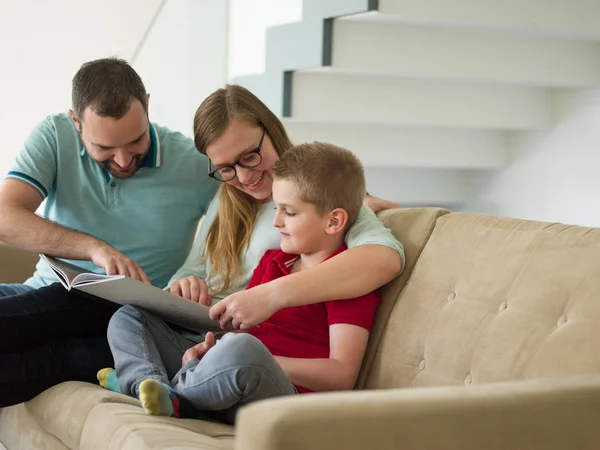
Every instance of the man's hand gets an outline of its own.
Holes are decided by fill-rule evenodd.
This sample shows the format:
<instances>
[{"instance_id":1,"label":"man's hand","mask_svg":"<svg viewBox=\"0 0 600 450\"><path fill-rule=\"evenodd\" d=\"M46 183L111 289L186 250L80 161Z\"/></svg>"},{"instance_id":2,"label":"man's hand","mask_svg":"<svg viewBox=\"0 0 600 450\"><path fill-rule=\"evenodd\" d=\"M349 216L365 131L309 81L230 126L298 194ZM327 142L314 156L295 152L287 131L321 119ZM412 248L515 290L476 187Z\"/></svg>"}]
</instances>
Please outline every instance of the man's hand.
<instances>
[{"instance_id":1,"label":"man's hand","mask_svg":"<svg viewBox=\"0 0 600 450\"><path fill-rule=\"evenodd\" d=\"M136 262L107 244L94 248L89 255L92 262L106 271L107 275L124 275L143 282L147 284L151 284L150 280L141 267Z\"/></svg>"},{"instance_id":2,"label":"man's hand","mask_svg":"<svg viewBox=\"0 0 600 450\"><path fill-rule=\"evenodd\" d=\"M247 330L261 323L271 317L275 312L279 310L278 306L269 300L267 293L267 285L263 284L247 290L237 292L228 296L213 306L209 311L210 317L214 320L219 320L221 328L225 329L230 321L234 329Z\"/></svg>"},{"instance_id":3,"label":"man's hand","mask_svg":"<svg viewBox=\"0 0 600 450\"><path fill-rule=\"evenodd\" d=\"M390 209L401 208L400 204L369 195L368 194L365 196L364 203L375 213L385 210Z\"/></svg>"},{"instance_id":4,"label":"man's hand","mask_svg":"<svg viewBox=\"0 0 600 450\"><path fill-rule=\"evenodd\" d=\"M208 332L205 337L205 341L188 349L184 354L182 358L182 366L191 360L196 359L201 359L216 343L214 334L212 332Z\"/></svg>"},{"instance_id":5,"label":"man's hand","mask_svg":"<svg viewBox=\"0 0 600 450\"><path fill-rule=\"evenodd\" d=\"M176 280L170 285L170 292L183 297L194 302L200 303L206 306L212 306L212 298L209 294L207 284L204 280L194 276L190 276L188 277Z\"/></svg>"}]
</instances>

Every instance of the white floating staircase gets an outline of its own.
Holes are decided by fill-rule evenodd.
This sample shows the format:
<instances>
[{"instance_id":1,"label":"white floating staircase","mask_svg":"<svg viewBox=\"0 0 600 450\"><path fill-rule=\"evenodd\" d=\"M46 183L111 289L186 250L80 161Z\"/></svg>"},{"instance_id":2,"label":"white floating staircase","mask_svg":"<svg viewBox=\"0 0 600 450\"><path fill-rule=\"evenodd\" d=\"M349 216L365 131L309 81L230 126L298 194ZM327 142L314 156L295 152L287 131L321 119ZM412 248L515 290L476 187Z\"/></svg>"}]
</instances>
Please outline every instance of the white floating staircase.
<instances>
[{"instance_id":1,"label":"white floating staircase","mask_svg":"<svg viewBox=\"0 0 600 450\"><path fill-rule=\"evenodd\" d=\"M543 132L553 127L552 95L555 90L600 86L600 0L304 0L303 22L268 29L266 73L233 80L250 88L283 118L294 142L321 140L342 145L356 152L366 165L369 191L408 205L442 205L459 209L472 191L464 172L503 170L510 162L510 144L514 133Z\"/></svg>"}]
</instances>

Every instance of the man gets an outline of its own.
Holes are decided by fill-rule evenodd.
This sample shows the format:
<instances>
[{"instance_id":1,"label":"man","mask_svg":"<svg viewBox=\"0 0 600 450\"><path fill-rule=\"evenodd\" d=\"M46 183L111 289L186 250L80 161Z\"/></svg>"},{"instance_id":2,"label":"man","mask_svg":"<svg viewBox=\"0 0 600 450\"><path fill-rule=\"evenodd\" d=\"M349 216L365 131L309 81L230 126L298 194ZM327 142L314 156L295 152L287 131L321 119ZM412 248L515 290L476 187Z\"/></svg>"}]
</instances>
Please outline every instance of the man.
<instances>
[{"instance_id":1,"label":"man","mask_svg":"<svg viewBox=\"0 0 600 450\"><path fill-rule=\"evenodd\" d=\"M126 275L162 288L186 258L199 220L217 185L209 176L207 158L196 150L192 140L148 121L148 95L138 74L123 60L109 58L89 62L83 65L72 80L72 109L67 113L48 116L30 135L0 189L0 240L26 250L65 258L87 270ZM106 344L106 324L116 307L76 292L66 292L47 265L40 261L33 276L22 285L0 285L0 406L24 400L59 382L69 379L95 381L94 374L101 362L112 363ZM34 214L44 200L43 217Z\"/></svg>"}]
</instances>

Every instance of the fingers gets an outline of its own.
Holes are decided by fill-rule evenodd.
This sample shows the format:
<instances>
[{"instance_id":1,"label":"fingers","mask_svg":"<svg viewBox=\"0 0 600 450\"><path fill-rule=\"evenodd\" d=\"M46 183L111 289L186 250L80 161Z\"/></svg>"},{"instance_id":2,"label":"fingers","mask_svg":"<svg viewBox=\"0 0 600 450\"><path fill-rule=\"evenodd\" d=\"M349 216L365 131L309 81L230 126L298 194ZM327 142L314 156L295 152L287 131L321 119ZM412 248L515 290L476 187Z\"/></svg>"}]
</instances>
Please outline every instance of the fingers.
<instances>
[{"instance_id":1,"label":"fingers","mask_svg":"<svg viewBox=\"0 0 600 450\"><path fill-rule=\"evenodd\" d=\"M181 296L189 300L191 300L190 291L190 286L188 278L180 280L181 294Z\"/></svg>"},{"instance_id":2,"label":"fingers","mask_svg":"<svg viewBox=\"0 0 600 450\"><path fill-rule=\"evenodd\" d=\"M172 294L180 296L184 296L182 294L180 280L177 280L173 282L170 287L169 290Z\"/></svg>"},{"instance_id":3,"label":"fingers","mask_svg":"<svg viewBox=\"0 0 600 450\"><path fill-rule=\"evenodd\" d=\"M214 346L216 342L215 337L213 332L208 332L205 337L205 343L210 347Z\"/></svg>"},{"instance_id":4,"label":"fingers","mask_svg":"<svg viewBox=\"0 0 600 450\"><path fill-rule=\"evenodd\" d=\"M227 310L225 310L223 314L219 317L220 328L224 330L227 328L228 324L232 321L233 317L231 313Z\"/></svg>"},{"instance_id":5,"label":"fingers","mask_svg":"<svg viewBox=\"0 0 600 450\"><path fill-rule=\"evenodd\" d=\"M222 314L223 314L226 309L226 304L227 300L225 299L220 302L212 306L209 311L209 315L212 320L218 320Z\"/></svg>"},{"instance_id":6,"label":"fingers","mask_svg":"<svg viewBox=\"0 0 600 450\"><path fill-rule=\"evenodd\" d=\"M209 294L208 289L208 287L205 281L205 280L198 279L198 285L199 291L198 298L198 302L206 306L211 306L212 304L212 298Z\"/></svg>"}]
</instances>

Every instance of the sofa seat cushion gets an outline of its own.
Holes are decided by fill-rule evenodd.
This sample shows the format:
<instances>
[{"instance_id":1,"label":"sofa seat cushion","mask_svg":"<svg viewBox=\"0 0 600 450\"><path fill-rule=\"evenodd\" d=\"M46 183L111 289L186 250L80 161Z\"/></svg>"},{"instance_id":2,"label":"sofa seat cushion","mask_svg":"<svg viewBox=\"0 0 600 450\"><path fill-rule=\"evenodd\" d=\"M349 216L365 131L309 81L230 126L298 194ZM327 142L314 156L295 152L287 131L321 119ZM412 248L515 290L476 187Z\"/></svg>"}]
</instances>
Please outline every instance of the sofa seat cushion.
<instances>
[{"instance_id":1,"label":"sofa seat cushion","mask_svg":"<svg viewBox=\"0 0 600 450\"><path fill-rule=\"evenodd\" d=\"M24 404L27 411L33 420L37 422L39 426L64 443L68 448L75 449L79 447L82 431L92 408L101 403L123 403L133 405L139 405L139 401L133 398L104 389L99 386L81 382L66 382L50 388Z\"/></svg>"},{"instance_id":2,"label":"sofa seat cushion","mask_svg":"<svg viewBox=\"0 0 600 450\"><path fill-rule=\"evenodd\" d=\"M85 425L82 436L80 450L104 450L123 449L132 450L175 449L179 450L192 449L233 449L234 443L234 428L230 426L201 420L183 419L147 415L141 407L127 404L105 403L95 405L90 413Z\"/></svg>"},{"instance_id":3,"label":"sofa seat cushion","mask_svg":"<svg viewBox=\"0 0 600 450\"><path fill-rule=\"evenodd\" d=\"M40 427L36 421L32 418L27 409L25 404L22 404L0 409L0 441L5 445L6 449L15 450L23 449L58 450L69 450L63 442Z\"/></svg>"}]
</instances>

